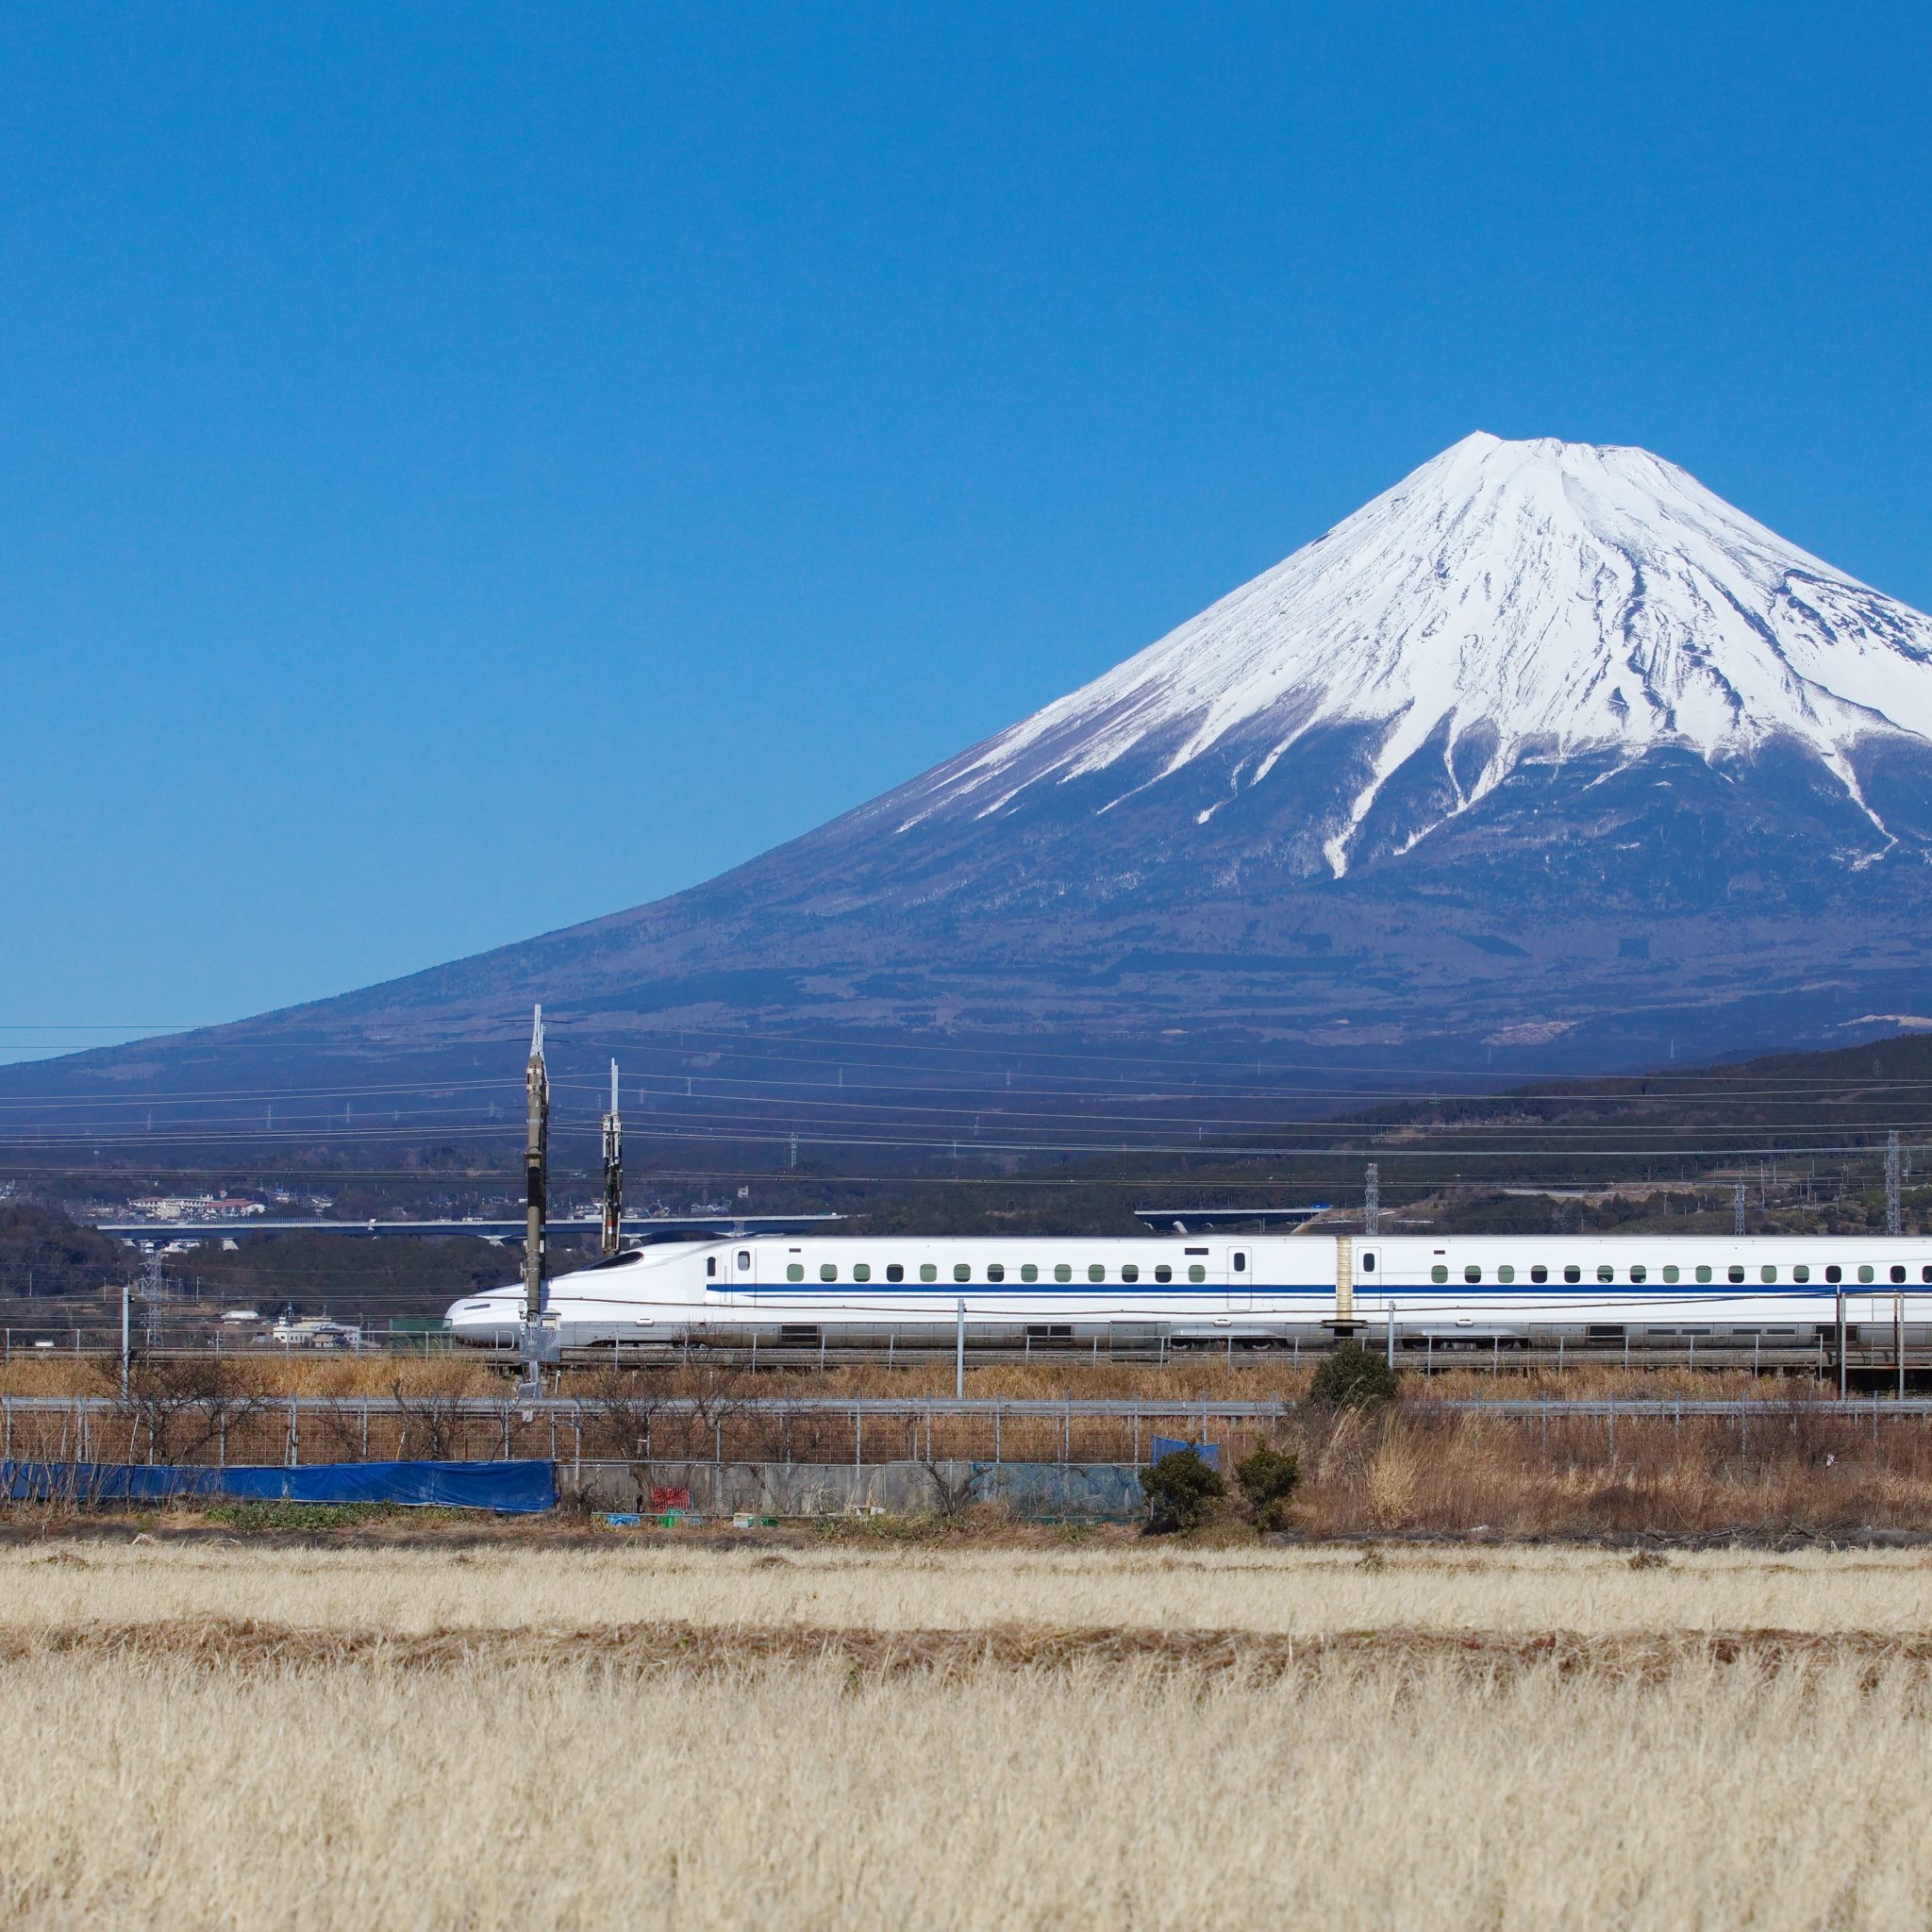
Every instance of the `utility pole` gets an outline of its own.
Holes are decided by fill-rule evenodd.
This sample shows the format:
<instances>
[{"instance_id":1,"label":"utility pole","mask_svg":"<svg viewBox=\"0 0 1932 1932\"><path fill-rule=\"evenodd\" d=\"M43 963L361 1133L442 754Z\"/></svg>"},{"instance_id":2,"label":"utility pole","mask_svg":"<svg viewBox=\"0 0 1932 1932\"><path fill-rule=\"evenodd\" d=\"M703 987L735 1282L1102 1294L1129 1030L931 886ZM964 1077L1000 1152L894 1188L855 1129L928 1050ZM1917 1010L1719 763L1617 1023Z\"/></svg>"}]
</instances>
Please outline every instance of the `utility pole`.
<instances>
[{"instance_id":1,"label":"utility pole","mask_svg":"<svg viewBox=\"0 0 1932 1932\"><path fill-rule=\"evenodd\" d=\"M547 1197L547 1141L549 1095L541 1005L535 1008L531 1050L526 1066L526 1232L524 1269L525 1298L522 1336L525 1378L522 1393L533 1396L541 1391L541 1368L546 1353L543 1326L543 1293Z\"/></svg>"},{"instance_id":2,"label":"utility pole","mask_svg":"<svg viewBox=\"0 0 1932 1932\"><path fill-rule=\"evenodd\" d=\"M623 1196L622 1130L619 1108L619 1066L613 1058L610 1063L610 1103L602 1122L604 1181L602 1252L607 1257L620 1252Z\"/></svg>"},{"instance_id":3,"label":"utility pole","mask_svg":"<svg viewBox=\"0 0 1932 1932\"><path fill-rule=\"evenodd\" d=\"M1886 1212L1887 1235L1897 1238L1902 1232L1901 1175L1901 1156L1899 1133L1895 1129L1888 1134L1885 1174Z\"/></svg>"},{"instance_id":4,"label":"utility pole","mask_svg":"<svg viewBox=\"0 0 1932 1932\"><path fill-rule=\"evenodd\" d=\"M1379 1229L1379 1163L1372 1162L1367 1164L1365 1172L1365 1232L1370 1236L1377 1236Z\"/></svg>"}]
</instances>

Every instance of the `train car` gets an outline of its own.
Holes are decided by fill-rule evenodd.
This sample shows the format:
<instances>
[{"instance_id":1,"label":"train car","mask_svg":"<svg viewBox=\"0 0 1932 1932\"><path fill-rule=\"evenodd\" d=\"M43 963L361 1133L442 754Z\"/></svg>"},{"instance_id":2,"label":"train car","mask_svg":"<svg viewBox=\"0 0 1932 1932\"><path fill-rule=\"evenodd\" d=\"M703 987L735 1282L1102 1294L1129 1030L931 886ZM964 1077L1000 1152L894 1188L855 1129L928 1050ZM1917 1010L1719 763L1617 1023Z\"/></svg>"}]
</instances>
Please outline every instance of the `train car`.
<instances>
[{"instance_id":1,"label":"train car","mask_svg":"<svg viewBox=\"0 0 1932 1932\"><path fill-rule=\"evenodd\" d=\"M560 1346L685 1344L694 1340L772 1346L929 1346L964 1329L974 1346L1141 1344L1260 1346L1364 1330L1405 1346L1515 1343L1562 1334L1597 1341L1705 1337L1790 1345L1812 1341L1842 1318L1852 1330L1905 1324L1910 1341L1932 1341L1932 1238L1670 1236L1191 1236L1181 1233L1126 1238L936 1238L773 1235L667 1239L557 1275L547 1286L546 1308ZM445 1324L459 1342L508 1347L518 1340L524 1291L519 1284L465 1298L449 1307Z\"/></svg>"}]
</instances>

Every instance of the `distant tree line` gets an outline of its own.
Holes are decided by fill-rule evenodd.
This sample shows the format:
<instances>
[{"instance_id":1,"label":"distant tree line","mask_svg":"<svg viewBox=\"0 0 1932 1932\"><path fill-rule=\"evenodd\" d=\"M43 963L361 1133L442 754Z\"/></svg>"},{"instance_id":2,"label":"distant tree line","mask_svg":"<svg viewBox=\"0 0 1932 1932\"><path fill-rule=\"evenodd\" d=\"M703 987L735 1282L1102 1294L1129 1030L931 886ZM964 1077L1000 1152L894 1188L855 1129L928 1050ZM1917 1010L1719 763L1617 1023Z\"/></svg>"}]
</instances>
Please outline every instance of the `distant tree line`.
<instances>
[{"instance_id":1,"label":"distant tree line","mask_svg":"<svg viewBox=\"0 0 1932 1932\"><path fill-rule=\"evenodd\" d=\"M58 1208L29 1200L0 1201L0 1294L22 1299L98 1293L104 1284L118 1283L133 1272L137 1257L120 1243L72 1219Z\"/></svg>"}]
</instances>

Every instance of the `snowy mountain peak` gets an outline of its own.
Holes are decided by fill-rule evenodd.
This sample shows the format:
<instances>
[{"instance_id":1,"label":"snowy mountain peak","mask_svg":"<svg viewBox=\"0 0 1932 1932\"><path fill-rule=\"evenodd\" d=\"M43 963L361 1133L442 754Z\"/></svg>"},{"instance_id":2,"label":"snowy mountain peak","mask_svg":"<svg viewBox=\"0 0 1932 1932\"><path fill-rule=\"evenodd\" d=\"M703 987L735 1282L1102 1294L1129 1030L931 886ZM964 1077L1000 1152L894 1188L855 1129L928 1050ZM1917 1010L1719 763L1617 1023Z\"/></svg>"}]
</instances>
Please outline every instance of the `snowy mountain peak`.
<instances>
[{"instance_id":1,"label":"snowy mountain peak","mask_svg":"<svg viewBox=\"0 0 1932 1932\"><path fill-rule=\"evenodd\" d=\"M1801 551L1718 497L1683 470L1641 449L1474 434L1454 444L1318 539L1121 665L930 775L905 826L941 812L997 816L1035 788L1110 774L1121 782L1102 811L1211 756L1228 767L1228 797L1265 784L1318 726L1370 726L1374 744L1363 784L1323 836L1334 875L1348 871L1352 841L1391 777L1426 749L1444 766L1453 818L1527 763L1608 750L1625 763L1666 744L1692 749L1710 762L1749 754L1774 738L1798 741L1827 767L1870 818L1846 748L1874 732L1932 741L1932 620Z\"/></svg>"}]
</instances>

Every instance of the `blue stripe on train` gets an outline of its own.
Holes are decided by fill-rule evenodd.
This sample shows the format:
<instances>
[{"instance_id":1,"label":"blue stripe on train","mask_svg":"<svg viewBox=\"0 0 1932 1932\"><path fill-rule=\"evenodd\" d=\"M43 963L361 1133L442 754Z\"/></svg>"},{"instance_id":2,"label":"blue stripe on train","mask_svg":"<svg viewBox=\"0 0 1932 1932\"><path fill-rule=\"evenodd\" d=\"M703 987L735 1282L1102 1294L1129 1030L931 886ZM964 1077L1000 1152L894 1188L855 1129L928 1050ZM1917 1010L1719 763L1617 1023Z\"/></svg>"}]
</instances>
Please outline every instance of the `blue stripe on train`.
<instances>
[{"instance_id":1,"label":"blue stripe on train","mask_svg":"<svg viewBox=\"0 0 1932 1932\"><path fill-rule=\"evenodd\" d=\"M796 1297L818 1295L972 1297L1085 1298L1169 1300L1179 1297L1216 1298L1239 1295L1257 1298L1335 1297L1336 1283L1239 1286L1126 1283L891 1283L839 1281L707 1287L709 1293ZM1452 1303L1491 1298L1567 1302L1724 1302L1741 1300L1817 1301L1831 1306L1840 1289L1742 1283L1677 1285L1581 1283L1572 1284L1422 1284L1378 1281L1374 1287L1355 1286L1357 1303L1410 1296ZM1842 1287L1846 1295L1887 1295L1895 1285L1874 1283Z\"/></svg>"}]
</instances>

